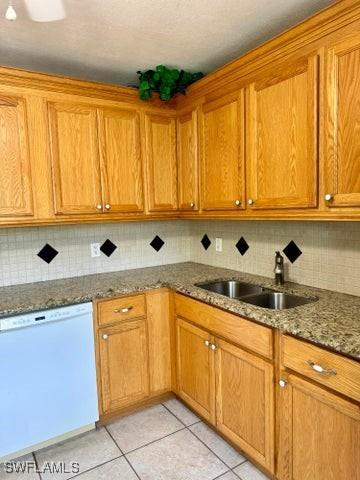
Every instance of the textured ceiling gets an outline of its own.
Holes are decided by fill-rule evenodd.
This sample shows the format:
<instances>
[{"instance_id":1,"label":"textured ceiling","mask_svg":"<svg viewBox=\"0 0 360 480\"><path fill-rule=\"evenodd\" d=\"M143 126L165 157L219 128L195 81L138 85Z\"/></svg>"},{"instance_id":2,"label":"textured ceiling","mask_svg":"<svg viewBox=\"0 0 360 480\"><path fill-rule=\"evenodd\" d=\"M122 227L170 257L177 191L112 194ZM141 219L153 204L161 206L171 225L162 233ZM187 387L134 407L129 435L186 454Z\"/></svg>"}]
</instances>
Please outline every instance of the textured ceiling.
<instances>
[{"instance_id":1,"label":"textured ceiling","mask_svg":"<svg viewBox=\"0 0 360 480\"><path fill-rule=\"evenodd\" d=\"M114 83L127 84L136 82L136 70L151 67L160 63L193 71L201 70L208 73L243 53L334 2L333 0L64 0L67 16L65 20L49 23L37 23L29 20L22 0L12 0L19 16L15 22L6 21L2 13L6 10L7 0L0 0L0 64Z\"/></svg>"}]
</instances>

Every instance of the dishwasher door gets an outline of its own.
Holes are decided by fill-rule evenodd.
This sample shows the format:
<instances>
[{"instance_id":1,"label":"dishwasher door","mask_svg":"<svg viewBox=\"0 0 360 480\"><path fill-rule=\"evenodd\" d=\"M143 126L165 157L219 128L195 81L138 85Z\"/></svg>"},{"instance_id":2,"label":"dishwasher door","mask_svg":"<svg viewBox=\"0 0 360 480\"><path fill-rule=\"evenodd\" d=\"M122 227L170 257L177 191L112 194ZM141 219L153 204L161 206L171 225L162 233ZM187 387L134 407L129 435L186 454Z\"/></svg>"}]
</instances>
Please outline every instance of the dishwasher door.
<instances>
[{"instance_id":1,"label":"dishwasher door","mask_svg":"<svg viewBox=\"0 0 360 480\"><path fill-rule=\"evenodd\" d=\"M94 426L94 422L98 420L98 408L92 312L91 303L78 306L66 307L39 313L28 326L0 331L0 460L11 455L38 445L86 426ZM26 326L26 316L22 316L23 322Z\"/></svg>"}]
</instances>

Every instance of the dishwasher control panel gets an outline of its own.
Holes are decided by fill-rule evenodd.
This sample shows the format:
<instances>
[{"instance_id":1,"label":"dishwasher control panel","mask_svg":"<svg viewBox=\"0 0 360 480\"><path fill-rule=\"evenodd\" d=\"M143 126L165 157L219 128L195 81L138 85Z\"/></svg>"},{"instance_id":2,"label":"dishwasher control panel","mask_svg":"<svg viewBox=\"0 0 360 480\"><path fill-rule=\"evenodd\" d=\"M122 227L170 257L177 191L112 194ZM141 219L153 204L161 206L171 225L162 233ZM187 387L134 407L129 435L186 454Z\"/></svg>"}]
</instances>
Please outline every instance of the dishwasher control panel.
<instances>
[{"instance_id":1,"label":"dishwasher control panel","mask_svg":"<svg viewBox=\"0 0 360 480\"><path fill-rule=\"evenodd\" d=\"M33 312L21 315L7 317L0 319L0 333L5 331L32 326L38 324L61 320L86 314L92 311L92 303L90 302L85 303L41 311Z\"/></svg>"}]
</instances>

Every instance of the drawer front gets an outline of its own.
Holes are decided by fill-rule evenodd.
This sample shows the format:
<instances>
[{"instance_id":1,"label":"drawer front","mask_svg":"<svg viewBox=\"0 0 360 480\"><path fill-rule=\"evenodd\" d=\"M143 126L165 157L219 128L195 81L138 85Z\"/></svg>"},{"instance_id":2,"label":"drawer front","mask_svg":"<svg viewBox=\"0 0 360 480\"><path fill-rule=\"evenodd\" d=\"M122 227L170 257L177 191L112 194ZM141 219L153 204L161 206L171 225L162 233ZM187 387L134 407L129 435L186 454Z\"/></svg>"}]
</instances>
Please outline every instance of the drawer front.
<instances>
[{"instance_id":1,"label":"drawer front","mask_svg":"<svg viewBox=\"0 0 360 480\"><path fill-rule=\"evenodd\" d=\"M273 343L272 330L233 314L226 312L193 299L177 294L175 297L175 306L177 315L194 323L216 334L263 356L269 358L273 358Z\"/></svg>"},{"instance_id":2,"label":"drawer front","mask_svg":"<svg viewBox=\"0 0 360 480\"><path fill-rule=\"evenodd\" d=\"M145 316L146 309L145 304L145 295L139 295L117 298L112 300L102 301L98 303L98 325L102 326L111 324L134 318Z\"/></svg>"},{"instance_id":3,"label":"drawer front","mask_svg":"<svg viewBox=\"0 0 360 480\"><path fill-rule=\"evenodd\" d=\"M296 339L285 335L282 338L282 360L284 366L339 392L360 402L360 363L302 341Z\"/></svg>"}]
</instances>

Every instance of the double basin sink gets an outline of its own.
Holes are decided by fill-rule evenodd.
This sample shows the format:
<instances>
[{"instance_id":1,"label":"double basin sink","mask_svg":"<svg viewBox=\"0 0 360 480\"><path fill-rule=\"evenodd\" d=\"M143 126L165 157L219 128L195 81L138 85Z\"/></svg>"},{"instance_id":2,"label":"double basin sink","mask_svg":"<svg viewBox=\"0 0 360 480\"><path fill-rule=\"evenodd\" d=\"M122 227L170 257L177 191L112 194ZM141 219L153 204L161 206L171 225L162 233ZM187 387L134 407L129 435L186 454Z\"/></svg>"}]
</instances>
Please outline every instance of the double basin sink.
<instances>
[{"instance_id":1,"label":"double basin sink","mask_svg":"<svg viewBox=\"0 0 360 480\"><path fill-rule=\"evenodd\" d=\"M317 298L308 298L281 292L273 291L257 285L242 282L234 280L228 280L224 281L218 281L196 284L196 286L215 293L223 295L230 298L239 300L252 305L269 309L278 310L289 309L317 301Z\"/></svg>"}]
</instances>

